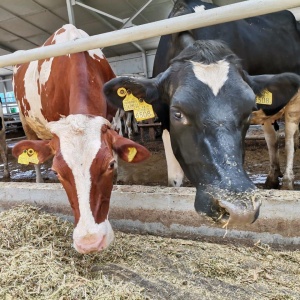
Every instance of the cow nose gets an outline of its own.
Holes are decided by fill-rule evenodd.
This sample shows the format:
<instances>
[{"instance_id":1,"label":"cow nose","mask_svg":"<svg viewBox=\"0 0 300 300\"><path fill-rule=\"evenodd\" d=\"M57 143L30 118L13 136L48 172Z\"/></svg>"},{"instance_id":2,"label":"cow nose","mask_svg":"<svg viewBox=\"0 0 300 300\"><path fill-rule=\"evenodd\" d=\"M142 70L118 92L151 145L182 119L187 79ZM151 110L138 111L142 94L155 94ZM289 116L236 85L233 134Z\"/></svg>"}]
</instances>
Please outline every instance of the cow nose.
<instances>
[{"instance_id":1,"label":"cow nose","mask_svg":"<svg viewBox=\"0 0 300 300\"><path fill-rule=\"evenodd\" d=\"M261 200L257 198L257 196L253 194L247 199L241 199L237 200L233 198L234 199L225 199L227 200L221 199L216 201L216 206L218 207L219 213L217 220L220 222L224 223L224 227L230 224L235 226L238 225L250 224L254 222L258 218L261 204Z\"/></svg>"},{"instance_id":2,"label":"cow nose","mask_svg":"<svg viewBox=\"0 0 300 300\"><path fill-rule=\"evenodd\" d=\"M79 239L74 239L74 248L80 253L85 254L93 252L98 252L108 247L107 242L106 235L100 235L102 236L96 235L90 235Z\"/></svg>"},{"instance_id":3,"label":"cow nose","mask_svg":"<svg viewBox=\"0 0 300 300\"><path fill-rule=\"evenodd\" d=\"M228 225L233 226L244 225L253 223L258 217L261 204L260 196L257 193L257 189L251 187L243 192L235 192L210 186L203 189L198 188L197 191L195 201L195 208L198 213L206 215L211 218L216 222L224 224L224 227Z\"/></svg>"}]
</instances>

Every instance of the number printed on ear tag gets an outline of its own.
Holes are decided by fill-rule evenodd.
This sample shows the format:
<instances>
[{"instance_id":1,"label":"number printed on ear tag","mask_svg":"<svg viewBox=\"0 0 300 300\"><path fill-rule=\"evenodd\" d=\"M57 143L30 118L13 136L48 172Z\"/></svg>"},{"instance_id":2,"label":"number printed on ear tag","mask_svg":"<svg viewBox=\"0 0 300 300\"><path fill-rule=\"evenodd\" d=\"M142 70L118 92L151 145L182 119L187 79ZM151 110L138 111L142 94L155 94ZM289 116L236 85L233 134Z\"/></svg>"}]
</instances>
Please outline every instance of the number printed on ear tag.
<instances>
[{"instance_id":1,"label":"number printed on ear tag","mask_svg":"<svg viewBox=\"0 0 300 300\"><path fill-rule=\"evenodd\" d=\"M272 105L272 93L266 89L262 92L261 96L256 96L256 103L259 104L268 105Z\"/></svg>"},{"instance_id":2,"label":"number printed on ear tag","mask_svg":"<svg viewBox=\"0 0 300 300\"><path fill-rule=\"evenodd\" d=\"M127 91L124 87L120 87L117 91L118 96L123 97L125 97L123 101L123 107L124 111L129 111L133 110L134 112L134 117L135 117L137 121L141 121L153 118L155 117L155 113L154 113L152 105L147 103L142 99L139 99L132 94L128 89Z\"/></svg>"},{"instance_id":3,"label":"number printed on ear tag","mask_svg":"<svg viewBox=\"0 0 300 300\"><path fill-rule=\"evenodd\" d=\"M126 97L123 100L123 107L124 111L130 111L135 109L138 104L139 101L137 97L136 97L129 91L125 89L127 88L122 87L117 90L117 92L118 96L122 97Z\"/></svg>"},{"instance_id":4,"label":"number printed on ear tag","mask_svg":"<svg viewBox=\"0 0 300 300\"><path fill-rule=\"evenodd\" d=\"M138 107L139 103L139 101L137 97L136 97L132 94L127 94L124 100L123 101L123 105L124 111L129 111L134 110Z\"/></svg>"},{"instance_id":5,"label":"number printed on ear tag","mask_svg":"<svg viewBox=\"0 0 300 300\"><path fill-rule=\"evenodd\" d=\"M134 115L137 121L140 121L150 119L155 117L155 116L152 105L147 103L144 101L140 102L139 101L139 105L134 111Z\"/></svg>"}]
</instances>

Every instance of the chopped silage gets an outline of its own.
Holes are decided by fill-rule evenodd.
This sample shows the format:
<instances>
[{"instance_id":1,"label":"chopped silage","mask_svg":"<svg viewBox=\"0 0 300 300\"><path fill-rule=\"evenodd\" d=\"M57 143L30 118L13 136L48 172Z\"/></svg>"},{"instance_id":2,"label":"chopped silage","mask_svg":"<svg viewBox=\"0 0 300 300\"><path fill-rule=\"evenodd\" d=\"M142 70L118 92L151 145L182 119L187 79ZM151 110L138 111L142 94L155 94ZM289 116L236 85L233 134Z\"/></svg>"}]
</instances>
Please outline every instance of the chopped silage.
<instances>
[{"instance_id":1,"label":"chopped silage","mask_svg":"<svg viewBox=\"0 0 300 300\"><path fill-rule=\"evenodd\" d=\"M113 246L101 253L81 255L72 248L72 238L73 224L57 217L43 212L32 206L25 205L0 213L0 299L75 299L186 299L271 299L275 300L288 299L300 299L300 251L275 251L266 245L258 244L248 247L215 244L181 239L174 239L116 232L116 240Z\"/></svg>"}]
</instances>

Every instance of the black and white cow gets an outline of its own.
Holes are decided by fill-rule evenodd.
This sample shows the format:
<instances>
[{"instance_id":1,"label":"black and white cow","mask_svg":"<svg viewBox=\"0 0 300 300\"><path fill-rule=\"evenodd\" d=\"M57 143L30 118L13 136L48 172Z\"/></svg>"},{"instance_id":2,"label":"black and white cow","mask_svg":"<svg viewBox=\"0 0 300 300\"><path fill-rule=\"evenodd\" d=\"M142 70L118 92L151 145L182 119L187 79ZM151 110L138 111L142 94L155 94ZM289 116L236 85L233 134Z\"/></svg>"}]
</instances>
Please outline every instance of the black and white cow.
<instances>
[{"instance_id":1,"label":"black and white cow","mask_svg":"<svg viewBox=\"0 0 300 300\"><path fill-rule=\"evenodd\" d=\"M255 95L250 87L244 80L244 74L238 57L224 44L217 41L197 41L184 49L171 63L170 67L164 72L152 79L145 79L125 77L115 78L104 85L104 93L107 99L115 106L122 107L123 96L119 93L120 88L124 88L138 98L143 99L152 105L154 110L161 117L166 113L171 142L174 153L188 179L194 184L197 189L195 204L195 209L208 215L217 220L222 220L231 224L252 223L258 216L260 201L255 198L256 188L244 170L243 165L243 143L250 115L255 106Z\"/></svg>"},{"instance_id":2,"label":"black and white cow","mask_svg":"<svg viewBox=\"0 0 300 300\"><path fill-rule=\"evenodd\" d=\"M285 124L285 139L286 161L286 168L283 177L282 186L283 189L294 189L294 183L293 163L295 150L299 147L299 134L300 112L300 76L293 73L284 73L277 75L271 75L249 76L246 74L245 78L254 91L257 96L264 96L262 103L257 103L257 110L252 113L251 120L251 124L259 124L263 125L264 133L269 152L270 160L270 167L265 186L267 188L278 188L279 184L279 177L282 177L280 169L279 159L278 136L273 125L277 120L284 116Z\"/></svg>"},{"instance_id":3,"label":"black and white cow","mask_svg":"<svg viewBox=\"0 0 300 300\"><path fill-rule=\"evenodd\" d=\"M277 74L285 72L292 72L300 74L300 34L297 28L297 23L292 13L288 11L279 12L245 19L192 30L185 32L181 32L170 35L162 36L159 43L155 58L153 72L153 77L165 71L169 67L171 60L181 52L187 45L191 44L196 40L223 40L237 56L241 58L242 68L252 75L271 74ZM161 113L161 119L163 134L162 136L165 149L168 168L168 180L170 185L175 186L181 186L183 178L183 173L172 152L170 141L169 133L166 129L168 128L168 114ZM218 7L215 5L198 0L177 0L168 18L199 12L204 10ZM201 12L198 17L201 18Z\"/></svg>"}]
</instances>

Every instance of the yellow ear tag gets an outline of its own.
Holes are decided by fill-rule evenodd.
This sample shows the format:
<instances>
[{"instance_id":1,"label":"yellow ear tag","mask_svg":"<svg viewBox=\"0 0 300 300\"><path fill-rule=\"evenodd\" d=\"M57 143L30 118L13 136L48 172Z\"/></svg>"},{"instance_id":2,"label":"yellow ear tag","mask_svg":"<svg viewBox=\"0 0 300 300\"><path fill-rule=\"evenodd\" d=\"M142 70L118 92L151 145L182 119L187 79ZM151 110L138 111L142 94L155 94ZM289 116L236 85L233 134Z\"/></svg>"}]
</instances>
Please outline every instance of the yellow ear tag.
<instances>
[{"instance_id":1,"label":"yellow ear tag","mask_svg":"<svg viewBox=\"0 0 300 300\"><path fill-rule=\"evenodd\" d=\"M129 92L124 88L120 88L117 90L117 94L121 97L125 97L123 100L123 107L124 111L130 111L135 109L139 103L139 102L138 98L133 95L133 94Z\"/></svg>"},{"instance_id":2,"label":"yellow ear tag","mask_svg":"<svg viewBox=\"0 0 300 300\"><path fill-rule=\"evenodd\" d=\"M256 96L256 103L259 104L268 105L272 105L272 93L266 89L262 92L262 95L260 96Z\"/></svg>"},{"instance_id":3,"label":"yellow ear tag","mask_svg":"<svg viewBox=\"0 0 300 300\"><path fill-rule=\"evenodd\" d=\"M128 147L128 162L131 162L134 158L137 153L137 151L135 147Z\"/></svg>"},{"instance_id":4,"label":"yellow ear tag","mask_svg":"<svg viewBox=\"0 0 300 300\"><path fill-rule=\"evenodd\" d=\"M22 154L18 156L18 163L28 165L30 163L38 164L39 162L37 154L37 152L30 148L31 149L28 149L24 150Z\"/></svg>"},{"instance_id":5,"label":"yellow ear tag","mask_svg":"<svg viewBox=\"0 0 300 300\"><path fill-rule=\"evenodd\" d=\"M140 121L150 119L155 117L154 111L153 110L152 105L149 104L144 101L140 102L139 101L139 105L134 111L134 115L137 121Z\"/></svg>"},{"instance_id":6,"label":"yellow ear tag","mask_svg":"<svg viewBox=\"0 0 300 300\"><path fill-rule=\"evenodd\" d=\"M151 104L146 103L144 100L139 99L132 94L132 93L128 91L123 87L117 90L117 94L121 97L125 97L123 101L123 107L124 111L129 111L133 110L134 111L134 115L137 121L141 121L153 118L155 117L155 115Z\"/></svg>"}]
</instances>

